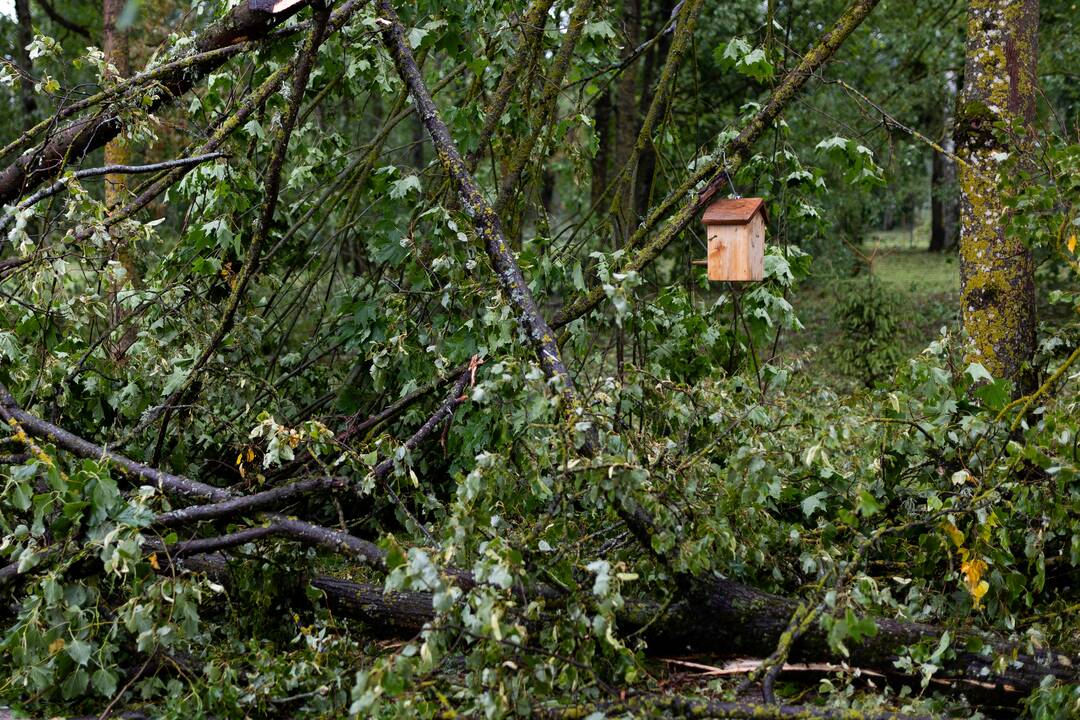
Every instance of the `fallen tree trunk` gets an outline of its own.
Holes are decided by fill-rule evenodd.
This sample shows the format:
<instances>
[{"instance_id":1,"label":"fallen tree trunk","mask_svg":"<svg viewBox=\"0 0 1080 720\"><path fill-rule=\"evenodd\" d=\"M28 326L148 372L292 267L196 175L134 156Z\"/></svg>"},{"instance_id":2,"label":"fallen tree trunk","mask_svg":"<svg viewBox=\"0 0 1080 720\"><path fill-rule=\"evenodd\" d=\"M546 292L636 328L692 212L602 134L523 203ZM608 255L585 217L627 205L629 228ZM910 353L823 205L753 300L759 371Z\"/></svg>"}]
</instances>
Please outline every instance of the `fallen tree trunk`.
<instances>
[{"instance_id":1,"label":"fallen tree trunk","mask_svg":"<svg viewBox=\"0 0 1080 720\"><path fill-rule=\"evenodd\" d=\"M730 580L716 579L709 583L699 583L685 599L678 603L645 634L652 651L733 653L766 656L776 648L797 605L796 601L761 591ZM970 633L951 631L955 653L947 653L940 661L941 677L955 679L959 689L980 694L984 692L1030 694L1047 676L1065 682L1076 682L1080 676L1071 659L1049 650L1032 656L1021 653L1020 648L996 638ZM799 661L832 660L894 676L901 674L894 664L902 648L922 642L938 643L946 628L932 625L875 617L876 634L857 643L848 642L849 657L831 649L826 632L819 623L812 625L793 646L791 659ZM969 640L981 640L985 655L964 650ZM646 614L625 618L630 625L651 619L652 613L646 609ZM1012 658L1002 670L994 669L996 656Z\"/></svg>"},{"instance_id":2,"label":"fallen tree trunk","mask_svg":"<svg viewBox=\"0 0 1080 720\"><path fill-rule=\"evenodd\" d=\"M629 604L620 618L620 628L625 634L646 626L659 612L665 615L649 626L644 635L650 654L668 652L766 656L775 649L797 603L791 599L773 595L733 581L720 579L705 583L665 612L659 604L647 600ZM988 652L984 655L961 650L942 660L941 679L949 680L952 687L971 696L999 699L1004 695L1030 695L1048 677L1064 682L1078 682L1080 676L1070 659L1048 650L1036 656L1021 654L1016 646L979 636ZM309 583L326 594L327 603L338 613L354 617L393 634L414 634L434 617L430 594L417 592L384 594L380 586L315 575ZM849 643L850 656L846 657L830 648L825 631L817 624L804 634L792 651L793 660L829 660L895 677L903 675L894 664L904 647L924 641L938 642L945 628L876 617L877 634L858 643ZM954 646L962 648L976 634L954 634ZM993 669L997 654L1013 658L1002 671Z\"/></svg>"},{"instance_id":3,"label":"fallen tree trunk","mask_svg":"<svg viewBox=\"0 0 1080 720\"><path fill-rule=\"evenodd\" d=\"M804 705L767 705L745 702L727 702L670 695L642 695L612 704L580 706L541 711L540 716L555 719L561 718L566 719L585 717L595 710L601 710L609 714L626 713L639 717L726 718L732 720L930 720L925 716L913 716L887 711L863 711L852 709L836 709L820 708Z\"/></svg>"}]
</instances>

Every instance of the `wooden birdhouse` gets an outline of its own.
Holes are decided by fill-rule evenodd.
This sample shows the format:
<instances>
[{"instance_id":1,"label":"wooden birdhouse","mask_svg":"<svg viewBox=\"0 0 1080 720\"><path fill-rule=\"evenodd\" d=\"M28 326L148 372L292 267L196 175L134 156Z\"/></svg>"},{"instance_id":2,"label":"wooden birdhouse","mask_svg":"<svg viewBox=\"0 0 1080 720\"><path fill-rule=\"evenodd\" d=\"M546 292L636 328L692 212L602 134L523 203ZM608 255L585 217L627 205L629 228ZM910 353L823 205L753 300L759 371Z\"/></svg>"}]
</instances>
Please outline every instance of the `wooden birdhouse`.
<instances>
[{"instance_id":1,"label":"wooden birdhouse","mask_svg":"<svg viewBox=\"0 0 1080 720\"><path fill-rule=\"evenodd\" d=\"M744 282L762 280L765 232L767 219L764 201L760 198L718 199L706 209L702 219L707 231L708 246L707 257L707 274L710 281Z\"/></svg>"}]
</instances>

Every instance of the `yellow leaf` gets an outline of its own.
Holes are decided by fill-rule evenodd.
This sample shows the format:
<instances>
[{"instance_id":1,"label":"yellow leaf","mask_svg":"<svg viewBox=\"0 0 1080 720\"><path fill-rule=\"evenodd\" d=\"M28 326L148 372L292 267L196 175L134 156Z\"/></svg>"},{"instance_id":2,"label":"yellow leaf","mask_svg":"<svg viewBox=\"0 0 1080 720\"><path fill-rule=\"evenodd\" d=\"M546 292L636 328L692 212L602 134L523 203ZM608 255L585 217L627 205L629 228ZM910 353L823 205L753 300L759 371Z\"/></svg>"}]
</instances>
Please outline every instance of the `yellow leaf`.
<instances>
[{"instance_id":1,"label":"yellow leaf","mask_svg":"<svg viewBox=\"0 0 1080 720\"><path fill-rule=\"evenodd\" d=\"M48 648L51 654L55 654L61 651L65 646L65 640L62 638L58 638L50 644Z\"/></svg>"},{"instance_id":2,"label":"yellow leaf","mask_svg":"<svg viewBox=\"0 0 1080 720\"><path fill-rule=\"evenodd\" d=\"M969 587L973 589L978 586L984 573L987 568L987 564L981 559L975 558L961 564L961 569L966 577L966 581Z\"/></svg>"},{"instance_id":3,"label":"yellow leaf","mask_svg":"<svg viewBox=\"0 0 1080 720\"><path fill-rule=\"evenodd\" d=\"M970 591L973 597L973 608L978 609L981 605L981 599L985 596L989 589L989 585L987 581L983 580L974 587L970 589Z\"/></svg>"},{"instance_id":4,"label":"yellow leaf","mask_svg":"<svg viewBox=\"0 0 1080 720\"><path fill-rule=\"evenodd\" d=\"M240 466L243 462L243 453L239 453L236 459L236 465Z\"/></svg>"},{"instance_id":5,"label":"yellow leaf","mask_svg":"<svg viewBox=\"0 0 1080 720\"><path fill-rule=\"evenodd\" d=\"M956 526L951 523L945 523L943 527L946 532L957 547L962 547L964 540L964 534Z\"/></svg>"},{"instance_id":6,"label":"yellow leaf","mask_svg":"<svg viewBox=\"0 0 1080 720\"><path fill-rule=\"evenodd\" d=\"M1069 236L1067 243L1067 246L1070 253L1074 253L1077 245L1077 235L1074 233Z\"/></svg>"},{"instance_id":7,"label":"yellow leaf","mask_svg":"<svg viewBox=\"0 0 1080 720\"><path fill-rule=\"evenodd\" d=\"M157 558L156 553L152 553L148 556L148 560L152 568L156 571L160 570L160 566Z\"/></svg>"},{"instance_id":8,"label":"yellow leaf","mask_svg":"<svg viewBox=\"0 0 1080 720\"><path fill-rule=\"evenodd\" d=\"M255 453L253 449L249 447L246 451L246 458L247 462L252 462L255 457Z\"/></svg>"}]
</instances>

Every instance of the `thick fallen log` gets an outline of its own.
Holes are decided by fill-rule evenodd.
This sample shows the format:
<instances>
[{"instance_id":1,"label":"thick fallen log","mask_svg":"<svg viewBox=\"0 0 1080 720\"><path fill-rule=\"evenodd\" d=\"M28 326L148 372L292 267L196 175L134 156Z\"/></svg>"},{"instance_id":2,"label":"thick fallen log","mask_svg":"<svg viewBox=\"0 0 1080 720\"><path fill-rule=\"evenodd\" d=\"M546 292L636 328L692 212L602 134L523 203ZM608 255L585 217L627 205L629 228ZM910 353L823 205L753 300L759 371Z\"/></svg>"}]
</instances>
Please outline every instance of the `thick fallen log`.
<instances>
[{"instance_id":1,"label":"thick fallen log","mask_svg":"<svg viewBox=\"0 0 1080 720\"><path fill-rule=\"evenodd\" d=\"M767 705L745 702L728 702L669 695L643 695L613 704L579 706L539 712L540 717L556 719L582 718L597 710L610 714L628 713L636 717L725 718L735 720L930 720L925 716L914 716L888 711L862 711L854 709L834 709L820 708L804 705Z\"/></svg>"},{"instance_id":2,"label":"thick fallen log","mask_svg":"<svg viewBox=\"0 0 1080 720\"><path fill-rule=\"evenodd\" d=\"M797 603L790 599L766 593L733 581L720 579L704 584L664 612L659 604L649 601L630 603L620 617L620 630L630 633L652 622L644 634L650 653L704 653L728 656L737 655L766 656L775 649ZM954 657L943 658L940 678L951 680L952 687L973 697L997 698L1031 694L1046 677L1069 683L1080 681L1080 674L1071 659L1048 650L1035 656L1020 653L1017 647L990 637L978 636L988 651L985 655L959 650ZM427 593L383 593L381 587L317 575L310 580L312 586L324 592L328 603L335 611L399 635L414 634L435 617ZM802 661L833 661L895 677L901 675L894 664L904 647L924 641L938 642L945 628L876 617L877 634L858 643L848 643L850 656L846 657L830 648L825 630L814 625L795 646L791 658ZM963 648L976 634L954 633L953 647ZM993 666L997 654L1012 658L1003 671L996 671ZM664 615L653 623L654 616L663 611Z\"/></svg>"},{"instance_id":3,"label":"thick fallen log","mask_svg":"<svg viewBox=\"0 0 1080 720\"><path fill-rule=\"evenodd\" d=\"M772 652L779 642L797 605L797 601L768 593L726 579L716 579L709 583L700 583L683 601L673 604L670 610L646 632L651 651L703 652L765 656ZM939 678L955 679L957 688L974 695L1029 694L1047 677L1066 682L1077 682L1080 678L1074 659L1051 651L1031 655L1023 654L1020 648L990 636L951 631L953 639L950 647L958 649L942 658ZM926 624L900 621L887 618L873 618L878 632L859 643L847 643L851 655L845 656L832 650L825 630L818 623L809 628L793 647L790 658L797 661L831 660L896 676L900 673L894 664L902 648L922 642L938 643L946 628ZM993 668L997 655L1012 658L1001 671ZM629 626L652 618L646 609L646 615L625 618ZM968 641L981 641L983 653L967 652Z\"/></svg>"}]
</instances>

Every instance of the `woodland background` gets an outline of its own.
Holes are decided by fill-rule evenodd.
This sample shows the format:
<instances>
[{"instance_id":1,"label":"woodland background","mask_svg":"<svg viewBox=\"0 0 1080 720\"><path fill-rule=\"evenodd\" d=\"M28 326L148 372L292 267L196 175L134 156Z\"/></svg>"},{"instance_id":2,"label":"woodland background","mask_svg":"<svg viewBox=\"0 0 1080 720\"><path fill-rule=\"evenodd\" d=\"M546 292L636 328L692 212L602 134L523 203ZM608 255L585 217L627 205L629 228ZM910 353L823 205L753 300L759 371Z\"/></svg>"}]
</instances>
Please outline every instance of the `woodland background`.
<instances>
[{"instance_id":1,"label":"woodland background","mask_svg":"<svg viewBox=\"0 0 1080 720\"><path fill-rule=\"evenodd\" d=\"M0 702L25 717L797 717L801 718L1070 717L1080 716L1080 454L1078 237L1080 188L1080 11L1068 0L539 0L520 2L0 0L0 613ZM766 280L749 284L707 282L701 210L731 194L767 199Z\"/></svg>"}]
</instances>

